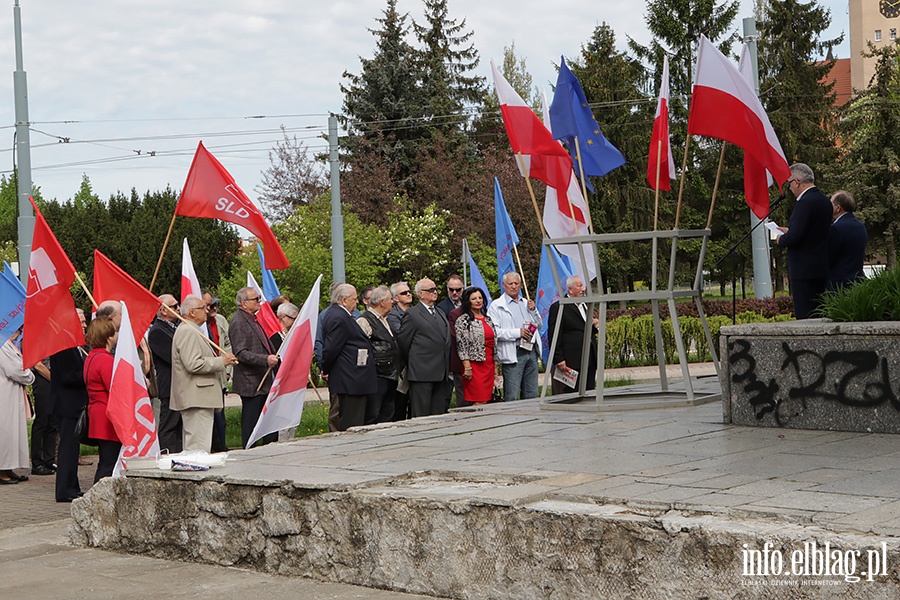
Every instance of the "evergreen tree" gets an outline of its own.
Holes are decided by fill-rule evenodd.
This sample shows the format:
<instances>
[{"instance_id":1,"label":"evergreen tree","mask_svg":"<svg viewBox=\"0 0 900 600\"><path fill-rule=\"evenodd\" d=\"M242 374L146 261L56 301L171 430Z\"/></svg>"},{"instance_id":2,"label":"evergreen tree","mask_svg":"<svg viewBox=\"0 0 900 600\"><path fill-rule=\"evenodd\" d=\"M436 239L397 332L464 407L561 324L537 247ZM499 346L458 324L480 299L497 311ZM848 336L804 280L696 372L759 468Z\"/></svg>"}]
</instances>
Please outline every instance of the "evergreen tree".
<instances>
[{"instance_id":1,"label":"evergreen tree","mask_svg":"<svg viewBox=\"0 0 900 600\"><path fill-rule=\"evenodd\" d=\"M344 143L345 155L351 167L358 152L374 152L378 159L394 166L399 184L403 185L415 168L415 161L427 132L421 119L423 115L419 65L416 52L406 40L409 29L407 14L398 14L395 0L388 0L382 18L376 19L382 28L369 30L376 38L375 55L370 59L360 58L362 69L359 75L344 72L347 83L340 86L344 95L343 112L340 119L350 135Z\"/></svg>"},{"instance_id":2,"label":"evergreen tree","mask_svg":"<svg viewBox=\"0 0 900 600\"><path fill-rule=\"evenodd\" d=\"M884 252L888 269L897 265L897 247L900 242L900 224L896 217L900 210L900 138L897 134L900 129L900 44L891 44L879 48L869 45L869 55L877 58L875 75L869 87L855 96L845 108L840 128L841 139L845 142L843 155L837 164L836 174L854 194L860 207L856 213L865 224L869 234L868 252Z\"/></svg>"}]
</instances>

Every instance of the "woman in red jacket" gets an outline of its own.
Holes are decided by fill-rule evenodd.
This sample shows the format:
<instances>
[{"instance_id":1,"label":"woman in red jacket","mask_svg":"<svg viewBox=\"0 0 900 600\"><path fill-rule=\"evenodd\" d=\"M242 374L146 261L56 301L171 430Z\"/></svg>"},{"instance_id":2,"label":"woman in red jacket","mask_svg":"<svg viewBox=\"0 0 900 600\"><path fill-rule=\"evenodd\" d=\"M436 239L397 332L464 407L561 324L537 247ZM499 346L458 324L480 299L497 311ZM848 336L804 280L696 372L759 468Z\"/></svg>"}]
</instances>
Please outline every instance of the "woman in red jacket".
<instances>
[{"instance_id":1,"label":"woman in red jacket","mask_svg":"<svg viewBox=\"0 0 900 600\"><path fill-rule=\"evenodd\" d=\"M112 321L105 318L91 320L85 335L87 343L92 347L85 361L84 376L89 400L88 405L89 437L98 442L99 456L97 469L94 480L95 483L104 477L111 476L122 445L112 424L106 414L112 379L114 357L111 352L117 341L117 330Z\"/></svg>"}]
</instances>

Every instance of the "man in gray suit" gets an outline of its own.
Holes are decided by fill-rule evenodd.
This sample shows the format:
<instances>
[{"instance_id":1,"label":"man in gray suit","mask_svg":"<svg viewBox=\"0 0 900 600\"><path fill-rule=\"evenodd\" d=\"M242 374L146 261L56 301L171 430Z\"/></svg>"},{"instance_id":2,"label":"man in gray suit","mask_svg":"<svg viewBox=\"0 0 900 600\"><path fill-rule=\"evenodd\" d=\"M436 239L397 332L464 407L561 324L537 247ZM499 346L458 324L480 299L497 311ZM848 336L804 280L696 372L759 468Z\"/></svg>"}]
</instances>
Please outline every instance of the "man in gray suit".
<instances>
[{"instance_id":1,"label":"man in gray suit","mask_svg":"<svg viewBox=\"0 0 900 600\"><path fill-rule=\"evenodd\" d=\"M438 289L433 281L426 278L417 282L415 290L420 302L410 308L403 314L397 339L402 354L407 366L407 378L409 382L410 416L415 417L446 413L449 407L450 389L448 378L450 347L450 332L447 316L434 306L438 296Z\"/></svg>"},{"instance_id":2,"label":"man in gray suit","mask_svg":"<svg viewBox=\"0 0 900 600\"><path fill-rule=\"evenodd\" d=\"M220 376L226 367L238 363L233 353L226 353L219 357L199 329L207 321L208 306L203 300L195 296L187 296L181 306L180 312L188 322L176 329L172 344L172 374L170 408L181 412L183 428L183 450L210 452L212 441L214 411L223 407Z\"/></svg>"}]
</instances>

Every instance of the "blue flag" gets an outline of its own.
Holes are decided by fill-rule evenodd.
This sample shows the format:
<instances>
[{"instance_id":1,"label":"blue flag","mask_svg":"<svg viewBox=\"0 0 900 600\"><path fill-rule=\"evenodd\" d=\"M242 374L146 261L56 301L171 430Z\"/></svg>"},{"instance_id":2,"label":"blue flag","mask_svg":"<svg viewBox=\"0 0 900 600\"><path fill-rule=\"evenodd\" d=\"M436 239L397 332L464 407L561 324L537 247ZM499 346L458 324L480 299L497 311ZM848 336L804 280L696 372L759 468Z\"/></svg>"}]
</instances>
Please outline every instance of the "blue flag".
<instances>
[{"instance_id":1,"label":"blue flag","mask_svg":"<svg viewBox=\"0 0 900 600\"><path fill-rule=\"evenodd\" d=\"M514 252L514 246L518 244L519 240L514 227L507 212L498 179L495 176L494 181L496 237L496 247L499 282L502 290L502 278L507 272L516 271L513 258Z\"/></svg>"},{"instance_id":2,"label":"blue flag","mask_svg":"<svg viewBox=\"0 0 900 600\"><path fill-rule=\"evenodd\" d=\"M4 270L0 276L0 345L6 342L24 323L24 316L26 291L8 264L4 260Z\"/></svg>"},{"instance_id":3,"label":"blue flag","mask_svg":"<svg viewBox=\"0 0 900 600\"><path fill-rule=\"evenodd\" d=\"M557 84L549 111L553 138L565 141L571 153L576 174L580 174L576 152L575 138L577 137L585 176L603 176L626 163L622 154L603 136L579 82L566 64L562 56ZM585 181L586 185L593 191L589 181Z\"/></svg>"},{"instance_id":4,"label":"blue flag","mask_svg":"<svg viewBox=\"0 0 900 600\"><path fill-rule=\"evenodd\" d=\"M485 306L484 308L485 312L491 302L490 291L471 254L472 253L468 253L468 260L470 272L470 285L482 289L485 295Z\"/></svg>"},{"instance_id":5,"label":"blue flag","mask_svg":"<svg viewBox=\"0 0 900 600\"><path fill-rule=\"evenodd\" d=\"M261 269L263 293L268 301L274 300L280 293L271 271L268 270L265 265L265 258L262 248L258 242L257 245Z\"/></svg>"},{"instance_id":6,"label":"blue flag","mask_svg":"<svg viewBox=\"0 0 900 600\"><path fill-rule=\"evenodd\" d=\"M536 308L542 319L540 334L542 346L542 360L547 364L551 341L548 321L550 306L560 298L550 261L552 257L555 263L561 286L565 291L565 280L576 272L567 256L561 255L554 247L550 246L550 251L548 255L548 246L543 246L538 277L538 286L536 303Z\"/></svg>"}]
</instances>

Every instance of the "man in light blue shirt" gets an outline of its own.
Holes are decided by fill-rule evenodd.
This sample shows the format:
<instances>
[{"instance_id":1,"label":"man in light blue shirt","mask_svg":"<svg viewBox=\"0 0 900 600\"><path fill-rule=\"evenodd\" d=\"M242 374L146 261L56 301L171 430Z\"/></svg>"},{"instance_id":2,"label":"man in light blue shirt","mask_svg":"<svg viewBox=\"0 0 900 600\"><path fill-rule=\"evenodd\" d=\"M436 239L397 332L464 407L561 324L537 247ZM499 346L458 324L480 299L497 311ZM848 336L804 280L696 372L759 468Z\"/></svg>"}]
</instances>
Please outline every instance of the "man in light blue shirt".
<instances>
[{"instance_id":1,"label":"man in light blue shirt","mask_svg":"<svg viewBox=\"0 0 900 600\"><path fill-rule=\"evenodd\" d=\"M542 321L533 300L526 300L520 297L521 279L517 273L510 271L505 274L502 281L504 293L489 306L488 313L495 325L496 352L498 359L501 363L504 382L504 400L509 401L521 398L534 398L538 396L538 334Z\"/></svg>"}]
</instances>

